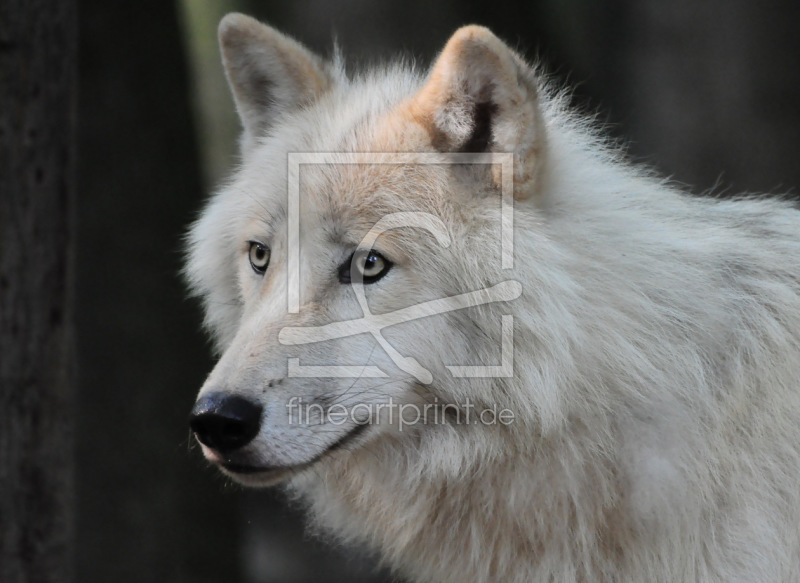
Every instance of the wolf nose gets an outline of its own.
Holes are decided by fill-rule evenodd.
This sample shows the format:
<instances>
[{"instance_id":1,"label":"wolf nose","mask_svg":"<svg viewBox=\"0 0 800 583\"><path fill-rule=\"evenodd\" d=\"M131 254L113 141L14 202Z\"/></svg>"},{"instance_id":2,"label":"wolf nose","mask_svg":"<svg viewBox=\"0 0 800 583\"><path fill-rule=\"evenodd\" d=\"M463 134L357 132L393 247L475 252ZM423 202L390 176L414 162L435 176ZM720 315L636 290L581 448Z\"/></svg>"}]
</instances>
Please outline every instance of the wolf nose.
<instances>
[{"instance_id":1,"label":"wolf nose","mask_svg":"<svg viewBox=\"0 0 800 583\"><path fill-rule=\"evenodd\" d=\"M205 445L220 452L229 452L240 448L249 443L259 433L262 407L242 397L220 393L212 393L197 401L190 416L190 427L200 442Z\"/></svg>"}]
</instances>

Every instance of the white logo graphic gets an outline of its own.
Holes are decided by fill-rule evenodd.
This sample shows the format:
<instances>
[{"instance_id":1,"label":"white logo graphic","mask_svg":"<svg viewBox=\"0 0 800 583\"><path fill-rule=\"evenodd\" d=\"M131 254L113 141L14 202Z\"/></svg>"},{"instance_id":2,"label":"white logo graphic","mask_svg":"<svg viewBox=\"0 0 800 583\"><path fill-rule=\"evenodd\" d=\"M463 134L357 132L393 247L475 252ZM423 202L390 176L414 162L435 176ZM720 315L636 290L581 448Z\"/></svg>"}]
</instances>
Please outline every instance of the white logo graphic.
<instances>
[{"instance_id":1,"label":"white logo graphic","mask_svg":"<svg viewBox=\"0 0 800 583\"><path fill-rule=\"evenodd\" d=\"M518 281L508 280L487 288L425 302L381 315L372 314L366 300L361 278L354 277L351 283L363 314L363 318L309 327L285 327L280 331L279 340L283 345L299 345L343 338L364 333L370 333L398 368L416 378L420 383L429 384L433 379L432 374L414 358L401 355L381 334L386 327L452 311L491 303L511 301L521 296L522 286ZM513 268L513 207L512 154L393 154L359 153L353 154L293 153L289 155L289 174L288 235L289 263L288 302L290 314L299 312L300 227L299 220L299 168L303 164L500 164L502 173L501 226L502 269ZM369 252L379 236L387 230L402 227L422 228L430 232L442 247L450 246L450 237L445 225L437 216L423 212L400 212L386 215L371 228L358 247L360 252ZM513 373L513 316L505 314L502 318L501 345L501 365L445 366L454 377L510 377ZM388 377L386 373L376 366L326 366L300 365L298 358L289 358L289 377L326 377L331 378Z\"/></svg>"}]
</instances>

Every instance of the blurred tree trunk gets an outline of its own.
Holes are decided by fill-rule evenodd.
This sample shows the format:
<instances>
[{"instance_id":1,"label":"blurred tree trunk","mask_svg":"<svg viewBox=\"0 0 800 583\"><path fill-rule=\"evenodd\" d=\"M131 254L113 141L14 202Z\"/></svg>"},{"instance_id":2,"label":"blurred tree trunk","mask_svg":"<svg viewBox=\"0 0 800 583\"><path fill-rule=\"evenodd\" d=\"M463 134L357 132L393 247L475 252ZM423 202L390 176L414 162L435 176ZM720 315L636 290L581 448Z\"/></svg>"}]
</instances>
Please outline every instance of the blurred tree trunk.
<instances>
[{"instance_id":1,"label":"blurred tree trunk","mask_svg":"<svg viewBox=\"0 0 800 583\"><path fill-rule=\"evenodd\" d=\"M219 476L204 469L200 454L192 451L187 417L200 385L211 366L199 327L202 317L188 300L180 278L182 235L204 198L190 109L187 73L175 3L149 0L134 3L85 0L80 3L80 176L77 312L79 339L80 388L78 419L78 581L127 583L236 582L238 570L236 498L222 491Z\"/></svg>"},{"instance_id":2,"label":"blurred tree trunk","mask_svg":"<svg viewBox=\"0 0 800 583\"><path fill-rule=\"evenodd\" d=\"M72 581L73 434L71 270L75 83L77 33L73 0L6 0L0 6L0 578L3 583Z\"/></svg>"}]
</instances>

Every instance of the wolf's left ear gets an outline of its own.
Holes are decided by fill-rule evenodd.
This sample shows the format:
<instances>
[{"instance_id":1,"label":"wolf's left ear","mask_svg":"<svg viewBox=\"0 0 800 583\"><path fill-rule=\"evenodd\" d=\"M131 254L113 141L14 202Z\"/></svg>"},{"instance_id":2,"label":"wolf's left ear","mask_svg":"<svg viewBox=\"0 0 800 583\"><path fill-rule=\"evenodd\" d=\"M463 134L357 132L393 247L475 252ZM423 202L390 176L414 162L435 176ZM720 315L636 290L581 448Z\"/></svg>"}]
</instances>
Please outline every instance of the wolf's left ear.
<instances>
[{"instance_id":1,"label":"wolf's left ear","mask_svg":"<svg viewBox=\"0 0 800 583\"><path fill-rule=\"evenodd\" d=\"M242 144L245 149L249 148L257 138L263 135L281 114L309 103L332 85L333 77L322 59L294 40L272 28L242 14L232 13L225 16L219 24L218 35L225 71L244 130Z\"/></svg>"},{"instance_id":2,"label":"wolf's left ear","mask_svg":"<svg viewBox=\"0 0 800 583\"><path fill-rule=\"evenodd\" d=\"M453 35L434 64L429 78L424 87L412 100L412 114L417 121L425 126L431 136L434 147L443 152L501 152L514 154L514 180L515 198L526 198L533 193L545 153L546 137L533 70L518 55L486 28L472 25L461 28Z\"/></svg>"}]
</instances>

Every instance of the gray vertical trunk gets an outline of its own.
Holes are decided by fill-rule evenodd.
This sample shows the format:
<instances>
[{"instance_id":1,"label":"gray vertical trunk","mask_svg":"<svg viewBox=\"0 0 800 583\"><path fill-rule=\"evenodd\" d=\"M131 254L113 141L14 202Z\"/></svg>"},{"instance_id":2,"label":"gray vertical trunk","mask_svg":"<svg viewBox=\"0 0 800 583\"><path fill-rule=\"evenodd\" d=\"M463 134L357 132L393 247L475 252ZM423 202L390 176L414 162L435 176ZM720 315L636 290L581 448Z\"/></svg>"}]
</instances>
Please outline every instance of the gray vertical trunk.
<instances>
[{"instance_id":1,"label":"gray vertical trunk","mask_svg":"<svg viewBox=\"0 0 800 583\"><path fill-rule=\"evenodd\" d=\"M66 581L72 580L72 487L73 477L71 329L71 264L76 25L74 1L66 0L5 0L0 6L0 580L4 583Z\"/></svg>"},{"instance_id":2,"label":"gray vertical trunk","mask_svg":"<svg viewBox=\"0 0 800 583\"><path fill-rule=\"evenodd\" d=\"M180 281L182 234L203 200L194 130L190 113L188 80L175 3L161 0L126 2L82 0L80 6L80 180L76 318L79 344L79 382L77 442L78 468L77 576L80 582L149 583L233 583L238 580L235 497L216 473L206 472L201 456L192 450L187 418L198 389L211 366L199 326L202 319Z\"/></svg>"}]
</instances>

